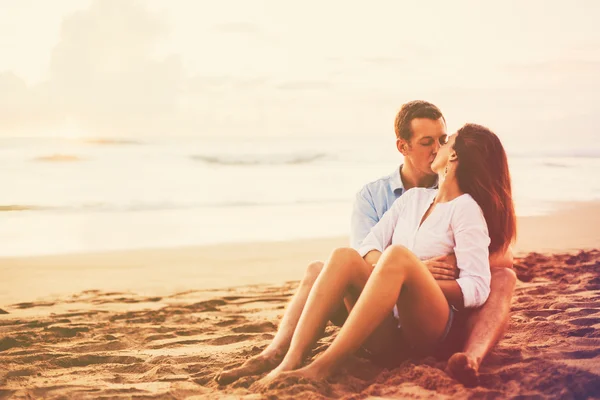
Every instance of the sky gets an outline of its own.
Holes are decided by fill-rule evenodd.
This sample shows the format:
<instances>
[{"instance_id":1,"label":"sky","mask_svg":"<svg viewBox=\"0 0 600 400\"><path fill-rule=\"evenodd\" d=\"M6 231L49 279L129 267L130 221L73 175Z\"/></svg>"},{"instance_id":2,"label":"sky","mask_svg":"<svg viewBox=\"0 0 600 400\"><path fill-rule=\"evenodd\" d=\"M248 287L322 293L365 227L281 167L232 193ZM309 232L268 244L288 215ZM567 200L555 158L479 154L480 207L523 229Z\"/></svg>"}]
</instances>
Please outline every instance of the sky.
<instances>
[{"instance_id":1,"label":"sky","mask_svg":"<svg viewBox=\"0 0 600 400\"><path fill-rule=\"evenodd\" d=\"M558 149L567 141L579 141L582 147L594 140L600 107L600 1L422 1L266 1L226 0L222 1L168 0L0 0L0 136L77 136L110 137L161 136L273 137L302 136L361 137L368 135L393 135L393 117L403 102L417 98L432 101L442 109L452 131L467 121L490 126L510 142L535 146L540 137Z\"/></svg>"}]
</instances>

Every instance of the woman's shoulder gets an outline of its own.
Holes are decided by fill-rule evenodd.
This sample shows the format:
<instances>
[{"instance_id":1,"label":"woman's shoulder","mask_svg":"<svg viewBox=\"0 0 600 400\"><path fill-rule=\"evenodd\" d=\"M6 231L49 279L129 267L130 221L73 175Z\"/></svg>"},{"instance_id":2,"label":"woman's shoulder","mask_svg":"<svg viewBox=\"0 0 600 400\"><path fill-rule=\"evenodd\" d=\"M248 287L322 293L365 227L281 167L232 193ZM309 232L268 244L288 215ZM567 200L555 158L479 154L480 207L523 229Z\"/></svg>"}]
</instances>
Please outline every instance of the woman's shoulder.
<instances>
[{"instance_id":1,"label":"woman's shoulder","mask_svg":"<svg viewBox=\"0 0 600 400\"><path fill-rule=\"evenodd\" d=\"M475 199L469 194L468 193L464 193L456 198L453 202L457 205L463 206L472 206L474 205L479 206Z\"/></svg>"},{"instance_id":2,"label":"woman's shoulder","mask_svg":"<svg viewBox=\"0 0 600 400\"><path fill-rule=\"evenodd\" d=\"M472 217L483 217L483 210L474 198L470 194L466 193L458 197L453 201L454 207L454 215Z\"/></svg>"}]
</instances>

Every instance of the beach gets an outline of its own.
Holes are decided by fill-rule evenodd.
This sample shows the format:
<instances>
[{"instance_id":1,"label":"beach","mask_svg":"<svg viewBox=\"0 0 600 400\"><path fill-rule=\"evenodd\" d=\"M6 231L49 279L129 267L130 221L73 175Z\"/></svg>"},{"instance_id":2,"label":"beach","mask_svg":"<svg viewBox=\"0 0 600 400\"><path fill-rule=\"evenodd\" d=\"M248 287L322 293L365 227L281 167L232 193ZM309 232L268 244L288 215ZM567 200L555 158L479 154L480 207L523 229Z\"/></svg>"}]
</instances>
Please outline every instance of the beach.
<instances>
[{"instance_id":1,"label":"beach","mask_svg":"<svg viewBox=\"0 0 600 400\"><path fill-rule=\"evenodd\" d=\"M445 362L434 359L409 360L392 370L383 369L356 354L327 382L316 384L280 384L260 393L252 385L260 377L248 377L221 388L212 379L223 367L240 364L267 345L307 265L314 260L325 260L333 248L348 245L346 237L115 251L107 252L0 258L2 289L0 293L0 398L406 398L502 398L518 396L542 398L600 398L600 203L563 203L554 214L519 218L519 235L515 248L515 270L519 278L513 302L509 332L482 364L480 387L467 389L444 373ZM317 356L333 340L338 328L329 325L308 360Z\"/></svg>"}]
</instances>

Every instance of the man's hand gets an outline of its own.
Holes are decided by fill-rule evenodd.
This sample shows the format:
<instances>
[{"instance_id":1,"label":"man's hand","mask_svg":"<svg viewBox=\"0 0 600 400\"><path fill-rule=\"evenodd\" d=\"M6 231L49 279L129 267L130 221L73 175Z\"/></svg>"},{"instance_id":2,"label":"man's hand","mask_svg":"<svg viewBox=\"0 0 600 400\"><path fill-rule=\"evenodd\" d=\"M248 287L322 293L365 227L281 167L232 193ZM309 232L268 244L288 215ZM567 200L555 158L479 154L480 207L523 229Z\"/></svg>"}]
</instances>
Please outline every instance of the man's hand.
<instances>
[{"instance_id":1,"label":"man's hand","mask_svg":"<svg viewBox=\"0 0 600 400\"><path fill-rule=\"evenodd\" d=\"M459 274L459 270L457 266L456 258L454 254L449 254L451 255L435 257L424 261L424 263L427 267L433 276L437 280L454 280L458 278Z\"/></svg>"}]
</instances>

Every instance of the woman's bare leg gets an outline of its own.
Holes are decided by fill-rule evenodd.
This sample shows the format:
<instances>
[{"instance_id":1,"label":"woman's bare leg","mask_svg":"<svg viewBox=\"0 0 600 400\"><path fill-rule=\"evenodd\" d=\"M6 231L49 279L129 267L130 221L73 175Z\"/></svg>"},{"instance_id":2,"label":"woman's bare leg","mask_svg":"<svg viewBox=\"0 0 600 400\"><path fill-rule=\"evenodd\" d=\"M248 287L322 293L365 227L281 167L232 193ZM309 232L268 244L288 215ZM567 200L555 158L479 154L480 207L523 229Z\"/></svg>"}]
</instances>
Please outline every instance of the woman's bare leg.
<instances>
[{"instance_id":1,"label":"woman's bare leg","mask_svg":"<svg viewBox=\"0 0 600 400\"><path fill-rule=\"evenodd\" d=\"M305 275L300 284L295 295L290 302L279 325L278 330L272 342L258 355L249 359L239 367L221 371L215 378L218 383L222 385L228 384L242 377L260 374L273 369L282 361L288 349L295 329L297 325L305 305L310 292L314 284L323 268L323 263L319 261L315 261L308 265Z\"/></svg>"},{"instance_id":2,"label":"woman's bare leg","mask_svg":"<svg viewBox=\"0 0 600 400\"><path fill-rule=\"evenodd\" d=\"M383 254L346 322L330 347L310 365L291 374L316 379L325 378L349 355L357 350L389 314L393 307L397 302L401 322L405 336L418 347L433 346L443 334L449 317L449 307L445 296L427 268L414 254L401 246L391 246Z\"/></svg>"},{"instance_id":3,"label":"woman's bare leg","mask_svg":"<svg viewBox=\"0 0 600 400\"><path fill-rule=\"evenodd\" d=\"M331 314L343 300L348 289L353 288L359 291L363 288L368 279L373 267L365 262L360 256L356 250L348 248L341 248L334 251L314 285L311 291L291 341L290 347L283 361L266 379L268 381L282 371L293 369L298 367L302 361L305 354L316 340L327 322Z\"/></svg>"}]
</instances>

